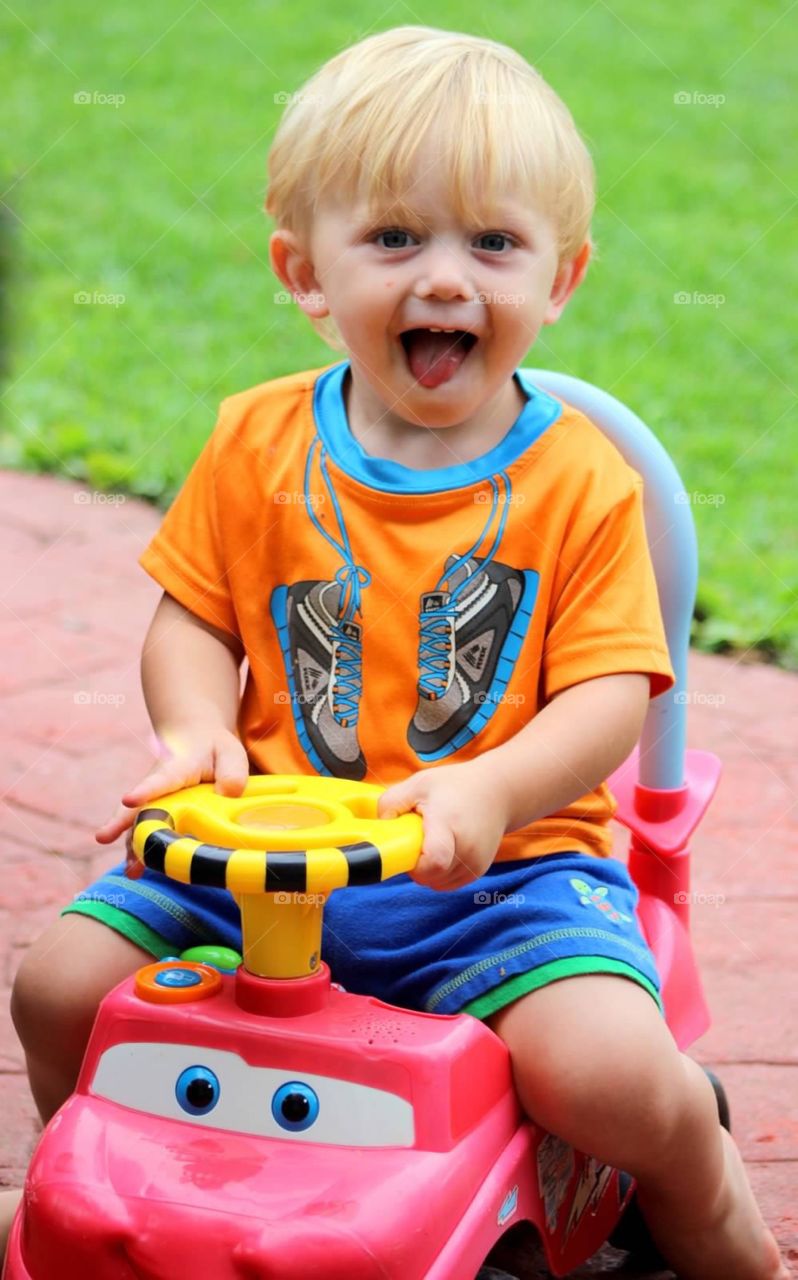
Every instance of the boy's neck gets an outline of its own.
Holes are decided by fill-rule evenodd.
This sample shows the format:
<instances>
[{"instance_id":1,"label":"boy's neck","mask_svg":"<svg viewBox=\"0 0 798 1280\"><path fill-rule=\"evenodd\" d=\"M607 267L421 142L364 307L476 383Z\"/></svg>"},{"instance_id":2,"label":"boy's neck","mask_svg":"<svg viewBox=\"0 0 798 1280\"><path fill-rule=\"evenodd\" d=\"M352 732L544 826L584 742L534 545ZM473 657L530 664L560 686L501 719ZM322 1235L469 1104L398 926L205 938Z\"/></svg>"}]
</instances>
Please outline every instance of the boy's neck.
<instances>
[{"instance_id":1,"label":"boy's neck","mask_svg":"<svg viewBox=\"0 0 798 1280\"><path fill-rule=\"evenodd\" d=\"M455 466L471 461L489 452L504 438L525 406L526 398L516 379L510 379L505 391L491 403L462 423L437 429L413 424L388 414L377 417L368 409L368 396L358 395L349 369L343 383L344 402L350 432L368 455L392 461L412 469L429 470Z\"/></svg>"}]
</instances>

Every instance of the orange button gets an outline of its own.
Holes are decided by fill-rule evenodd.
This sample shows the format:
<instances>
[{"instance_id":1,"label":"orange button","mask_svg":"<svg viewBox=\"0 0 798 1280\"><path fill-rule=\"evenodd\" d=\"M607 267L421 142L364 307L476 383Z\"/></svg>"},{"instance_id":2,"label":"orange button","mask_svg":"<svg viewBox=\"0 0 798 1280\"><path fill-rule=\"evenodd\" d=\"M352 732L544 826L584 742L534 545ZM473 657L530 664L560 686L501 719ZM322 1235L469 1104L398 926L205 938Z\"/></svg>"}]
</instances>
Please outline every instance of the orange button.
<instances>
[{"instance_id":1,"label":"orange button","mask_svg":"<svg viewBox=\"0 0 798 1280\"><path fill-rule=\"evenodd\" d=\"M162 1004L186 1003L201 1000L216 994L222 989L222 977L218 971L207 965L185 961L169 961L150 964L139 969L135 976L135 994L146 1001Z\"/></svg>"}]
</instances>

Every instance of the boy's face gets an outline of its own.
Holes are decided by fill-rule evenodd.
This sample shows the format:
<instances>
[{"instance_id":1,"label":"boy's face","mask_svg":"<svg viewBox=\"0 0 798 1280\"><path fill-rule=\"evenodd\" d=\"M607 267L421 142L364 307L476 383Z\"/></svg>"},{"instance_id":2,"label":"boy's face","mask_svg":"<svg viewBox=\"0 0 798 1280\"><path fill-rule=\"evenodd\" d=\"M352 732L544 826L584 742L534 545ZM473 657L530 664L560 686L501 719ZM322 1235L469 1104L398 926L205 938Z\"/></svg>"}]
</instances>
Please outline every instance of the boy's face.
<instances>
[{"instance_id":1,"label":"boy's face","mask_svg":"<svg viewBox=\"0 0 798 1280\"><path fill-rule=\"evenodd\" d=\"M546 215L509 197L497 200L485 224L465 226L457 218L433 167L403 197L412 219L389 213L374 224L365 204L329 203L316 214L307 249L288 233L276 232L272 243L272 263L308 315L332 316L349 354L352 368L351 412L358 412L361 425L379 421L398 429L403 425L451 428L470 423L475 415L511 425L520 408L512 376L544 324L554 322L585 271L588 251L559 271L555 229ZM290 241L300 250L291 257Z\"/></svg>"}]
</instances>

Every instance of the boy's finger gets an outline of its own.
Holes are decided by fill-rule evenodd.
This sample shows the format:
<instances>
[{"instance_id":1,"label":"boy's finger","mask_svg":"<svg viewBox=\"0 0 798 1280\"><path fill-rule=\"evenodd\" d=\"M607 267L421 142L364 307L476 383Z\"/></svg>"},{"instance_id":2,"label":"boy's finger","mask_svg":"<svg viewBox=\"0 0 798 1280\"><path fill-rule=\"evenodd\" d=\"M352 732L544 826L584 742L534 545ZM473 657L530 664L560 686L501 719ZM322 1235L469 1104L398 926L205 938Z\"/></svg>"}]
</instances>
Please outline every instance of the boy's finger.
<instances>
[{"instance_id":1,"label":"boy's finger","mask_svg":"<svg viewBox=\"0 0 798 1280\"><path fill-rule=\"evenodd\" d=\"M249 776L249 765L245 749L239 741L231 737L217 749L215 757L215 789L224 795L237 796L243 792Z\"/></svg>"},{"instance_id":2,"label":"boy's finger","mask_svg":"<svg viewBox=\"0 0 798 1280\"><path fill-rule=\"evenodd\" d=\"M381 819L389 819L400 815L413 809L415 803L418 798L417 789L412 778L390 786L378 799L377 808L377 816Z\"/></svg>"},{"instance_id":3,"label":"boy's finger","mask_svg":"<svg viewBox=\"0 0 798 1280\"><path fill-rule=\"evenodd\" d=\"M424 819L424 835L421 855L412 873L415 878L423 878L424 882L431 884L440 882L448 877L455 861L455 842L454 835L448 823L425 814Z\"/></svg>"},{"instance_id":4,"label":"boy's finger","mask_svg":"<svg viewBox=\"0 0 798 1280\"><path fill-rule=\"evenodd\" d=\"M136 808L155 798L194 784L199 780L200 772L194 762L176 759L161 763L136 786L122 796L122 804L130 808Z\"/></svg>"},{"instance_id":5,"label":"boy's finger","mask_svg":"<svg viewBox=\"0 0 798 1280\"><path fill-rule=\"evenodd\" d=\"M134 815L131 810L122 805L111 819L96 831L95 838L97 842L106 844L111 843L128 828L132 826Z\"/></svg>"},{"instance_id":6,"label":"boy's finger","mask_svg":"<svg viewBox=\"0 0 798 1280\"><path fill-rule=\"evenodd\" d=\"M191 762L187 765L185 761L171 760L160 764L138 784L122 796L122 803L113 818L96 832L95 839L100 843L111 843L125 830L133 825L134 811L151 800L191 784L199 775L195 765Z\"/></svg>"},{"instance_id":7,"label":"boy's finger","mask_svg":"<svg viewBox=\"0 0 798 1280\"><path fill-rule=\"evenodd\" d=\"M125 845L126 849L126 861L124 870L124 874L127 878L134 879L138 879L143 876L145 869L144 863L138 859L133 849L133 833L131 828L127 834Z\"/></svg>"}]
</instances>

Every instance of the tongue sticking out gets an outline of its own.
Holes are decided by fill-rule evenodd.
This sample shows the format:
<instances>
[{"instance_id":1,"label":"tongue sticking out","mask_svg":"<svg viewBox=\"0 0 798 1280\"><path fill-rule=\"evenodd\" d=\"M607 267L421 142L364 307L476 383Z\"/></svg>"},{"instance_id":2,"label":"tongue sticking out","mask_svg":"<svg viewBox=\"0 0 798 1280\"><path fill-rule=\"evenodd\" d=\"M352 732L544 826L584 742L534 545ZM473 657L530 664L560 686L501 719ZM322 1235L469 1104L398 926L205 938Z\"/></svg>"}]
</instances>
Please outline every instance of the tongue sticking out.
<instances>
[{"instance_id":1,"label":"tongue sticking out","mask_svg":"<svg viewBox=\"0 0 798 1280\"><path fill-rule=\"evenodd\" d=\"M405 333L402 337L412 374L420 384L428 388L435 388L451 379L463 363L474 341L473 336L462 332L450 333L436 332L416 328Z\"/></svg>"}]
</instances>

